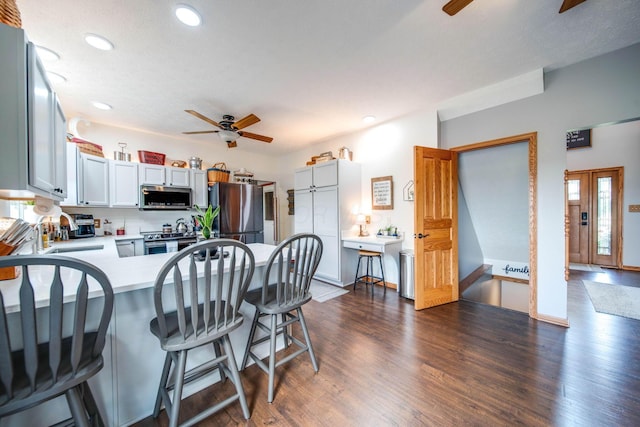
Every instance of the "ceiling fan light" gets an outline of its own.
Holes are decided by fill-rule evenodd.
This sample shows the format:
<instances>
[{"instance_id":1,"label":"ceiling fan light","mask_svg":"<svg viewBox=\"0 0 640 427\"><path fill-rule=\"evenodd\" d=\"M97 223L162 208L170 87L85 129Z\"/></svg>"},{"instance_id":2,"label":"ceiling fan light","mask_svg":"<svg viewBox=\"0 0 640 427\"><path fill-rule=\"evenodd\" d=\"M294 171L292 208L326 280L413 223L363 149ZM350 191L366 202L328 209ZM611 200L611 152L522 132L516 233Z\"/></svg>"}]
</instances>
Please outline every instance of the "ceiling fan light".
<instances>
[{"instance_id":1,"label":"ceiling fan light","mask_svg":"<svg viewBox=\"0 0 640 427\"><path fill-rule=\"evenodd\" d=\"M236 132L229 130L221 130L217 133L223 141L227 143L235 141L238 137L239 136Z\"/></svg>"},{"instance_id":2,"label":"ceiling fan light","mask_svg":"<svg viewBox=\"0 0 640 427\"><path fill-rule=\"evenodd\" d=\"M176 7L175 14L179 21L188 26L195 27L199 26L202 22L200 14L196 10L190 6L181 4Z\"/></svg>"}]
</instances>

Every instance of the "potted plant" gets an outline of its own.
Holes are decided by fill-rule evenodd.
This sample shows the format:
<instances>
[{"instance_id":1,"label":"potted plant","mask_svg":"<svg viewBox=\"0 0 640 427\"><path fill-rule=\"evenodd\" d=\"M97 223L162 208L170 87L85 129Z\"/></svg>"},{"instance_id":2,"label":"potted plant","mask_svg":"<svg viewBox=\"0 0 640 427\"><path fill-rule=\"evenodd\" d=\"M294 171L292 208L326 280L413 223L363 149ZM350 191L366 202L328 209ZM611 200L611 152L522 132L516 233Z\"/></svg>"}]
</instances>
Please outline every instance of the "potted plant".
<instances>
[{"instance_id":1,"label":"potted plant","mask_svg":"<svg viewBox=\"0 0 640 427\"><path fill-rule=\"evenodd\" d=\"M197 205L195 205L195 208L198 213L195 217L202 228L202 235L205 240L211 238L213 223L214 219L218 216L220 210L220 206L217 206L214 210L210 203L206 211L204 211Z\"/></svg>"}]
</instances>

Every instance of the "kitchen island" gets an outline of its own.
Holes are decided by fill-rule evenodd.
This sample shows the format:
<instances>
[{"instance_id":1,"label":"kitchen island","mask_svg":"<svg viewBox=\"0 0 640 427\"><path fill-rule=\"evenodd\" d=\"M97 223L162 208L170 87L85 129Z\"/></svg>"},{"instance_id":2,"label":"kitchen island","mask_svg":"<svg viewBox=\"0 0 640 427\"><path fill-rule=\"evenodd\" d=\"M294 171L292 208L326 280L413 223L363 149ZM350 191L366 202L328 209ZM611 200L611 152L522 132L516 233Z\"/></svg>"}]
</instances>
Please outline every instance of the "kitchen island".
<instances>
[{"instance_id":1,"label":"kitchen island","mask_svg":"<svg viewBox=\"0 0 640 427\"><path fill-rule=\"evenodd\" d=\"M56 243L47 252L65 251L61 255L81 259L102 269L109 278L115 294L114 307L106 344L103 354L105 367L89 382L107 426L126 426L148 416L152 412L165 355L161 349L158 340L149 332L149 321L155 317L153 298L153 287L156 275L162 266L173 254L171 253L119 258L115 243L117 237L100 237ZM47 426L69 417L66 399L62 396L56 399L2 420L2 426ZM244 303L240 310L246 318L244 324L230 335L236 359L240 363L247 341L254 308ZM259 287L262 282L263 268L276 246L261 244L250 244L257 266L249 289ZM17 317L19 308L18 291L21 277L16 279L0 282L0 286L8 311ZM192 394L216 382L217 378L213 375L192 383L185 387L184 396ZM188 367L211 358L213 353L210 348L202 348L189 353ZM44 310L48 304L48 285L35 285L36 304ZM265 357L269 349L265 345L260 351ZM99 296L97 291L90 286L90 295ZM31 276L32 280L37 280L37 274ZM64 297L72 299L72 294Z\"/></svg>"}]
</instances>

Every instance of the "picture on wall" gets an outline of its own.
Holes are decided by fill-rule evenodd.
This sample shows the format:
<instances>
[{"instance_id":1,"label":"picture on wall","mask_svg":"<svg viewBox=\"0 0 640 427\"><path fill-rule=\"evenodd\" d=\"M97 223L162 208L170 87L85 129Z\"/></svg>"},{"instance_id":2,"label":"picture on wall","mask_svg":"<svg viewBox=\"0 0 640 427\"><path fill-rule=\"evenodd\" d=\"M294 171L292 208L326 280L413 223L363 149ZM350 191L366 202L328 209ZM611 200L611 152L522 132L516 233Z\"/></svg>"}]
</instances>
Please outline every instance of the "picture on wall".
<instances>
[{"instance_id":1,"label":"picture on wall","mask_svg":"<svg viewBox=\"0 0 640 427\"><path fill-rule=\"evenodd\" d=\"M386 177L371 178L371 190L372 210L389 210L393 209L393 185L392 176L384 176Z\"/></svg>"}]
</instances>

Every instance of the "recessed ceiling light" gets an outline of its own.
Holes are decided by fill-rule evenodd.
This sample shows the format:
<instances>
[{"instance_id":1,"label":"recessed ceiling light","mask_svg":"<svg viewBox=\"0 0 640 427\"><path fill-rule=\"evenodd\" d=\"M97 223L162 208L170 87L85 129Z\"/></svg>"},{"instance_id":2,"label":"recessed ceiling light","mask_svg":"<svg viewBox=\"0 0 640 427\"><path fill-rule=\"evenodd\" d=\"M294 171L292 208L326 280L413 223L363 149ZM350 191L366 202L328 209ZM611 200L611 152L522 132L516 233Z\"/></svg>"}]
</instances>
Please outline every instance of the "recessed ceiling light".
<instances>
[{"instance_id":1,"label":"recessed ceiling light","mask_svg":"<svg viewBox=\"0 0 640 427\"><path fill-rule=\"evenodd\" d=\"M67 81L67 79L63 76L54 72L47 71L47 74L49 81L55 84L63 83Z\"/></svg>"},{"instance_id":2,"label":"recessed ceiling light","mask_svg":"<svg viewBox=\"0 0 640 427\"><path fill-rule=\"evenodd\" d=\"M372 123L376 120L375 116L369 115L364 117L363 117L362 121L367 124Z\"/></svg>"},{"instance_id":3,"label":"recessed ceiling light","mask_svg":"<svg viewBox=\"0 0 640 427\"><path fill-rule=\"evenodd\" d=\"M108 104L102 102L96 101L92 101L92 105L96 108L103 110L111 110L112 108L112 106Z\"/></svg>"},{"instance_id":4,"label":"recessed ceiling light","mask_svg":"<svg viewBox=\"0 0 640 427\"><path fill-rule=\"evenodd\" d=\"M103 37L95 34L85 34L85 41L94 48L106 51L113 50L114 46L110 41Z\"/></svg>"},{"instance_id":5,"label":"recessed ceiling light","mask_svg":"<svg viewBox=\"0 0 640 427\"><path fill-rule=\"evenodd\" d=\"M175 13L177 18L183 23L188 26L195 27L201 25L201 17L199 13L195 9L190 6L182 4L179 4L176 8Z\"/></svg>"},{"instance_id":6,"label":"recessed ceiling light","mask_svg":"<svg viewBox=\"0 0 640 427\"><path fill-rule=\"evenodd\" d=\"M56 61L60 59L60 56L55 52L54 51L44 47L40 46L36 46L36 50L40 59L41 59L48 62L52 61Z\"/></svg>"}]
</instances>

